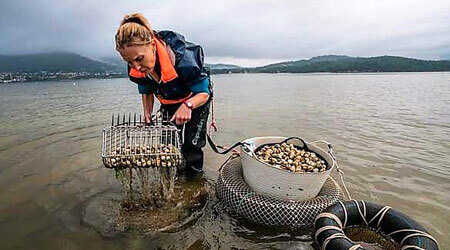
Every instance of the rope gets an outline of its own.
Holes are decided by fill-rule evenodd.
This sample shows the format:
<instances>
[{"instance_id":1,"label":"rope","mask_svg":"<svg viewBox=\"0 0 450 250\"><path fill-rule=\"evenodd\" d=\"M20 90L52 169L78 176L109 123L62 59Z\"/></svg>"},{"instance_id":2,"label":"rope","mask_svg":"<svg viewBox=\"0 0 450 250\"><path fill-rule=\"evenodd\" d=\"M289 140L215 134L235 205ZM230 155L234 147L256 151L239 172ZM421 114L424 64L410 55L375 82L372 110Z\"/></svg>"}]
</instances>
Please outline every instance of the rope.
<instances>
[{"instance_id":1,"label":"rope","mask_svg":"<svg viewBox=\"0 0 450 250\"><path fill-rule=\"evenodd\" d=\"M384 209L384 212L382 213L378 222L377 225L378 230L380 230L381 226L380 228L381 222L382 220L387 212L387 211L391 209L391 207L386 206L382 209Z\"/></svg>"},{"instance_id":2,"label":"rope","mask_svg":"<svg viewBox=\"0 0 450 250\"><path fill-rule=\"evenodd\" d=\"M368 224L366 218L366 209L365 202L363 201L361 201L363 205L364 211L365 212L362 212L360 207L358 201L354 200L351 201L354 201L357 207L357 209L360 215L366 226L368 226Z\"/></svg>"},{"instance_id":3,"label":"rope","mask_svg":"<svg viewBox=\"0 0 450 250\"><path fill-rule=\"evenodd\" d=\"M234 148L240 145L243 145L243 142L238 142L234 144L234 145L230 147L220 146L215 144L210 136L210 135L207 134L207 140L211 147L214 152L220 154L225 154L233 150L233 153L239 153L238 151L234 150ZM225 150L221 152L217 149L219 148Z\"/></svg>"},{"instance_id":4,"label":"rope","mask_svg":"<svg viewBox=\"0 0 450 250\"><path fill-rule=\"evenodd\" d=\"M345 228L347 223L347 219L348 217L346 208L342 201L339 201L339 203L343 209L344 213L344 222L343 227Z\"/></svg>"},{"instance_id":5,"label":"rope","mask_svg":"<svg viewBox=\"0 0 450 250\"><path fill-rule=\"evenodd\" d=\"M337 171L340 176L341 181L343 185L344 189L349 200L351 200L352 199L350 195L349 191L345 183L344 177L344 173L339 167L337 163L337 160L336 162L336 167Z\"/></svg>"},{"instance_id":6,"label":"rope","mask_svg":"<svg viewBox=\"0 0 450 250\"><path fill-rule=\"evenodd\" d=\"M328 230L336 230L342 233L343 233L342 229L338 227L334 226L325 226L316 231L315 235L315 239L317 242L317 239L320 234L321 233Z\"/></svg>"},{"instance_id":7,"label":"rope","mask_svg":"<svg viewBox=\"0 0 450 250\"><path fill-rule=\"evenodd\" d=\"M407 246L403 246L401 249L401 250L412 249L422 250L426 250L426 249L419 247L411 245L405 245Z\"/></svg>"},{"instance_id":8,"label":"rope","mask_svg":"<svg viewBox=\"0 0 450 250\"><path fill-rule=\"evenodd\" d=\"M214 103L215 98L213 96L211 99L211 122L208 129L208 134L210 135L212 134L212 130L214 130L214 132L217 132L218 130L216 121L215 117L214 106L215 101Z\"/></svg>"},{"instance_id":9,"label":"rope","mask_svg":"<svg viewBox=\"0 0 450 250\"><path fill-rule=\"evenodd\" d=\"M315 224L317 220L321 218L326 218L333 219L338 225L341 230L343 228L341 220L334 214L330 213L322 213L320 214L316 217L315 222Z\"/></svg>"},{"instance_id":10,"label":"rope","mask_svg":"<svg viewBox=\"0 0 450 250\"><path fill-rule=\"evenodd\" d=\"M211 136L213 131L216 132L218 131L217 124L215 117L214 107L215 101L215 99L213 95L211 98L211 122L208 129L207 135L207 140L214 152L220 154L225 154L231 151L232 151L233 155L240 152L234 149L237 145L241 145L241 142L239 142L230 147L223 146L217 145L213 142ZM221 152L220 153L218 149L222 149L223 151Z\"/></svg>"},{"instance_id":11,"label":"rope","mask_svg":"<svg viewBox=\"0 0 450 250\"><path fill-rule=\"evenodd\" d=\"M237 208L237 212L241 211L240 210L240 209L242 202L243 201L248 198L246 197L249 196L249 195L254 193L250 192L248 193L240 200Z\"/></svg>"},{"instance_id":12,"label":"rope","mask_svg":"<svg viewBox=\"0 0 450 250\"><path fill-rule=\"evenodd\" d=\"M388 234L386 235L389 236L390 236L397 233L406 232L422 233L427 234L424 232L419 230L411 229L401 229L396 231L395 231ZM431 235L430 236L432 239Z\"/></svg>"},{"instance_id":13,"label":"rope","mask_svg":"<svg viewBox=\"0 0 450 250\"><path fill-rule=\"evenodd\" d=\"M381 229L380 225L386 214L392 207L386 206L382 208L367 222L366 215L367 210L365 202L361 199L361 207L357 200L350 200L354 202L360 215L363 222L369 227L370 224L378 218L377 225L377 232ZM333 219L337 223L339 227L333 226L326 226L322 227L316 231L315 237L316 241L319 234L327 230L337 230L343 233L342 229L345 228L347 221L347 211L345 205L341 202L338 203L343 207L344 215L344 222L343 226L339 218L335 214L329 213L321 213L316 217L316 221L321 218L326 218ZM435 242L438 247L439 247L437 240L427 233L419 230L411 229L401 229L390 233L386 235L391 236L398 233L412 233L407 235L400 241L400 246L408 239L412 237L425 237ZM334 233L336 234L331 235L325 239L322 249L326 250L326 246L325 242L327 243L333 239L338 238L343 238L350 240L349 238L344 235L343 237L338 233ZM402 250L408 249L412 249L425 250L417 246L408 245L401 247ZM356 244L347 250L355 250L362 246Z\"/></svg>"},{"instance_id":14,"label":"rope","mask_svg":"<svg viewBox=\"0 0 450 250\"><path fill-rule=\"evenodd\" d=\"M424 237L426 237L432 240L437 244L437 241L430 235L426 233L422 232L420 233L414 233L406 236L401 240L400 245L401 245L409 238L417 236Z\"/></svg>"},{"instance_id":15,"label":"rope","mask_svg":"<svg viewBox=\"0 0 450 250\"><path fill-rule=\"evenodd\" d=\"M390 236L397 233L402 232L408 232L413 234L406 235L400 242L400 245L404 245L402 244L409 238L417 236L421 237L425 237L430 239L435 242L438 247L439 245L436 239L435 239L430 235L429 234L419 230L411 229L401 229L387 234L387 236ZM379 216L380 216L377 223L377 233L381 228L380 226L385 214L392 208L388 206L385 206L376 213L371 220L367 223L364 217L364 221L365 221L367 226ZM414 246L405 246L401 248L403 249L414 247L414 249L422 249L422 248ZM365 202L361 201L364 205L365 207ZM359 204L356 202L355 200L356 204ZM358 208L359 210L359 205Z\"/></svg>"},{"instance_id":16,"label":"rope","mask_svg":"<svg viewBox=\"0 0 450 250\"><path fill-rule=\"evenodd\" d=\"M358 250L356 249L361 248L363 247L359 244L357 244L353 246L348 249L349 250Z\"/></svg>"},{"instance_id":17,"label":"rope","mask_svg":"<svg viewBox=\"0 0 450 250\"><path fill-rule=\"evenodd\" d=\"M333 153L333 149L330 143L324 140L316 140L318 141L314 141L312 144L322 143L326 144L329 150L328 151L333 160L336 165L336 169L339 175L346 194L349 200L352 200L351 196L347 187L345 183L344 176L344 172L339 166L336 158Z\"/></svg>"},{"instance_id":18,"label":"rope","mask_svg":"<svg viewBox=\"0 0 450 250\"><path fill-rule=\"evenodd\" d=\"M393 234L405 232L410 233L414 233L404 237L401 242L403 242L408 238L415 236L419 236L428 238L434 242L435 242L438 247L439 245L436 239L429 234L420 230L410 229L401 229L387 234L387 236L392 236Z\"/></svg>"},{"instance_id":19,"label":"rope","mask_svg":"<svg viewBox=\"0 0 450 250\"><path fill-rule=\"evenodd\" d=\"M346 234L340 233L336 233L331 235L326 239L325 240L323 244L322 249L322 250L326 250L326 248L328 244L331 240L342 238L349 240L345 235Z\"/></svg>"},{"instance_id":20,"label":"rope","mask_svg":"<svg viewBox=\"0 0 450 250\"><path fill-rule=\"evenodd\" d=\"M332 219L337 223L339 227L333 226L325 226L317 230L315 236L316 241L317 241L318 235L324 231L329 230L337 230L340 232L331 235L326 238L322 244L322 250L326 250L326 248L329 242L334 239L342 238L348 240L353 243L343 232L343 228L341 220L334 214L330 213L322 213L317 216L315 221L317 222L318 219L323 218L327 218ZM353 246L348 250L355 250L362 246L358 245L360 244ZM345 218L345 222L346 224L347 217L346 215ZM341 205L344 207L344 211L346 211L345 206Z\"/></svg>"},{"instance_id":21,"label":"rope","mask_svg":"<svg viewBox=\"0 0 450 250\"><path fill-rule=\"evenodd\" d=\"M220 173L223 167L229 162L233 159L240 156L239 155L239 154L232 153L234 154L230 155L230 157L219 167L218 172ZM223 177L222 180L223 182Z\"/></svg>"},{"instance_id":22,"label":"rope","mask_svg":"<svg viewBox=\"0 0 450 250\"><path fill-rule=\"evenodd\" d=\"M220 154L224 154L228 152L229 152L228 147L224 146L216 145L213 143L211 138L212 132L217 132L218 130L217 123L216 121L214 108L215 106L215 99L213 94L211 97L211 122L209 126L207 134L208 140L208 141L215 152ZM218 148L219 148L226 151L225 152L219 153L217 149ZM232 152L235 153L239 153L237 150L233 149L232 150ZM233 148L236 146L236 145L232 147Z\"/></svg>"},{"instance_id":23,"label":"rope","mask_svg":"<svg viewBox=\"0 0 450 250\"><path fill-rule=\"evenodd\" d=\"M377 224L377 231L376 229L377 233L380 229L380 226L381 222L385 215L388 210L392 208L388 206L386 206L384 207L377 212L377 214L367 223L369 224L373 221L380 215L380 217Z\"/></svg>"}]
</instances>

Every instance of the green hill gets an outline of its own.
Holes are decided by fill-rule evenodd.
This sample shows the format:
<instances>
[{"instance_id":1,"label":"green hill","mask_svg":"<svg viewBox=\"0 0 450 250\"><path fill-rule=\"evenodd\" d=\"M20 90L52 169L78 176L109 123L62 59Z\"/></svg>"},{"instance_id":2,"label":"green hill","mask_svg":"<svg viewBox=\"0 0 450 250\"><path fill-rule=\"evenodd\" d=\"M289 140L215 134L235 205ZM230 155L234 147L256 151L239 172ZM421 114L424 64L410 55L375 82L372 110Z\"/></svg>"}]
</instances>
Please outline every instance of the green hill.
<instances>
[{"instance_id":1,"label":"green hill","mask_svg":"<svg viewBox=\"0 0 450 250\"><path fill-rule=\"evenodd\" d=\"M47 71L51 72L62 71L74 71L99 72L123 70L114 65L109 64L93 60L73 53L61 52L55 52L53 53L46 53L27 55L18 55L8 56L0 55L0 72L26 72Z\"/></svg>"},{"instance_id":2,"label":"green hill","mask_svg":"<svg viewBox=\"0 0 450 250\"><path fill-rule=\"evenodd\" d=\"M305 60L289 61L272 64L260 67L246 68L235 65L227 64L206 64L210 67L213 74L228 73L299 73L322 72L419 72L446 71L450 71L450 60L442 60L438 61L414 59L410 58L390 56L368 57L352 57L341 55L324 55ZM119 72L126 72L126 65L119 57L103 58L99 61L93 60L73 53L61 52L28 55L0 56L0 72L38 72L42 71L53 72L61 71L80 72L85 71L91 73L112 71Z\"/></svg>"},{"instance_id":3,"label":"green hill","mask_svg":"<svg viewBox=\"0 0 450 250\"><path fill-rule=\"evenodd\" d=\"M340 73L351 72L422 72L445 71L450 71L450 60L442 60L438 61L422 60L402 57L388 56L370 57L366 58L360 57L352 57L344 56L329 55L325 56L314 57L308 60L290 61L267 65L262 67L219 70L213 70L212 73L241 73L245 72L250 73L301 73L324 72Z\"/></svg>"}]
</instances>

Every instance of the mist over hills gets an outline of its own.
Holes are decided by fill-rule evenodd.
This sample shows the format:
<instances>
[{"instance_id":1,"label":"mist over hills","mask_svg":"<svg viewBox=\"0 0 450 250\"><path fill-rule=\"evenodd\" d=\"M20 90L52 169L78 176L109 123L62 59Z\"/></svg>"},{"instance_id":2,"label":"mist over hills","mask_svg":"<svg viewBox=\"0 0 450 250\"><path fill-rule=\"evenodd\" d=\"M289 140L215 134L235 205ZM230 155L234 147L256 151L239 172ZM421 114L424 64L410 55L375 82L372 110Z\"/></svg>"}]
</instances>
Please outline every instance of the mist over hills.
<instances>
[{"instance_id":1,"label":"mist over hills","mask_svg":"<svg viewBox=\"0 0 450 250\"><path fill-rule=\"evenodd\" d=\"M219 63L217 64L206 64L206 66L208 66L211 70L222 69L238 69L243 67L237 65L231 64L225 64Z\"/></svg>"},{"instance_id":2,"label":"mist over hills","mask_svg":"<svg viewBox=\"0 0 450 250\"><path fill-rule=\"evenodd\" d=\"M300 73L323 72L332 72L336 73L343 72L409 72L442 71L450 71L450 60L421 60L410 58L394 56L360 57L353 57L342 55L325 55L311 58L307 60L301 60L281 62L260 67L241 67L237 65L229 64L207 64L213 74L230 73ZM30 72L47 71L51 72L64 71L74 71L97 72L113 71L126 73L126 64L118 57L103 58L96 60L91 59L77 54L65 52L55 52L28 55L4 56L0 55L0 72Z\"/></svg>"}]
</instances>

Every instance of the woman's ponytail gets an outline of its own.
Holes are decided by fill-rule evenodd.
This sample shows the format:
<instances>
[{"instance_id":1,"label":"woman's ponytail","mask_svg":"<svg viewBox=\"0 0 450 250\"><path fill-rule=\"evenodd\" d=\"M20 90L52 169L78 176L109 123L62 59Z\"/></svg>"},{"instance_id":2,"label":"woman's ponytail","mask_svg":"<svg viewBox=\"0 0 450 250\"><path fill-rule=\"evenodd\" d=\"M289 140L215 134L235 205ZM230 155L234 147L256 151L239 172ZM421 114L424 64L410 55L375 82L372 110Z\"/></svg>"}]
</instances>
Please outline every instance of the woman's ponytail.
<instances>
[{"instance_id":1,"label":"woman's ponytail","mask_svg":"<svg viewBox=\"0 0 450 250\"><path fill-rule=\"evenodd\" d=\"M135 13L126 15L122 20L118 29L115 36L116 48L117 50L125 46L134 45L142 45L151 42L154 37L154 33L148 20L140 13Z\"/></svg>"}]
</instances>

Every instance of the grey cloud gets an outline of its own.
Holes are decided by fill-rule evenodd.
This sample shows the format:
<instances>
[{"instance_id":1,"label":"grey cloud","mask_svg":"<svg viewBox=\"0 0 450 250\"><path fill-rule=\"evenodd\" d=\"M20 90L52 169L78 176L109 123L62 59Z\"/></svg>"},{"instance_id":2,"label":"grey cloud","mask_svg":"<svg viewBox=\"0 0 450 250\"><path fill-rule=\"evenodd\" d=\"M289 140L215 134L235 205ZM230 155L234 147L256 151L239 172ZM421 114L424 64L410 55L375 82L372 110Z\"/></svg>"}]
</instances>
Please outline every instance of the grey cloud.
<instances>
[{"instance_id":1,"label":"grey cloud","mask_svg":"<svg viewBox=\"0 0 450 250\"><path fill-rule=\"evenodd\" d=\"M185 35L187 39L203 45L208 58L235 58L255 60L301 59L323 54L344 54L356 56L369 56L391 54L430 59L450 59L450 3L445 0L429 2L414 0L388 1L384 0L374 1L343 0L339 1L326 0L308 1L283 0L277 1L208 1L204 0L188 1L108 1L104 0L90 1L53 1L49 0L33 1L21 1L1 2L2 15L0 17L0 54L30 53L59 50L70 51L93 57L115 54L113 37L117 26L124 14L137 11L146 15L155 29L169 29L177 31Z\"/></svg>"}]
</instances>

